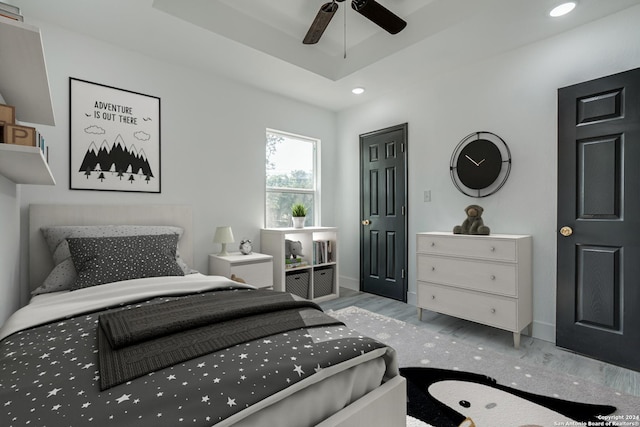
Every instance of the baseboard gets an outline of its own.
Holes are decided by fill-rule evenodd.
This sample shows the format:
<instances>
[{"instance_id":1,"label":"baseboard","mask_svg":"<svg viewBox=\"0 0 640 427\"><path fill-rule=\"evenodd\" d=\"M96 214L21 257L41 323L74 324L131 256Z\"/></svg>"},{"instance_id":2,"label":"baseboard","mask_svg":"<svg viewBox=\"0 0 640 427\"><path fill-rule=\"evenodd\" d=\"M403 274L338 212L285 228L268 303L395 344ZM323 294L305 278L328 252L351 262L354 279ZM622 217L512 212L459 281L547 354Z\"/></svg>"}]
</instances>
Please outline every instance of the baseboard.
<instances>
[{"instance_id":1,"label":"baseboard","mask_svg":"<svg viewBox=\"0 0 640 427\"><path fill-rule=\"evenodd\" d=\"M555 325L544 322L534 320L533 325L533 334L532 332L533 337L539 339L553 343L555 343L555 338L556 332Z\"/></svg>"},{"instance_id":2,"label":"baseboard","mask_svg":"<svg viewBox=\"0 0 640 427\"><path fill-rule=\"evenodd\" d=\"M417 306L417 293L413 292L408 292L407 295L407 304L414 305L412 306Z\"/></svg>"},{"instance_id":3,"label":"baseboard","mask_svg":"<svg viewBox=\"0 0 640 427\"><path fill-rule=\"evenodd\" d=\"M344 276L340 276L339 281L339 286L342 287L352 290L357 291L359 291L359 280L357 279L352 278Z\"/></svg>"}]
</instances>

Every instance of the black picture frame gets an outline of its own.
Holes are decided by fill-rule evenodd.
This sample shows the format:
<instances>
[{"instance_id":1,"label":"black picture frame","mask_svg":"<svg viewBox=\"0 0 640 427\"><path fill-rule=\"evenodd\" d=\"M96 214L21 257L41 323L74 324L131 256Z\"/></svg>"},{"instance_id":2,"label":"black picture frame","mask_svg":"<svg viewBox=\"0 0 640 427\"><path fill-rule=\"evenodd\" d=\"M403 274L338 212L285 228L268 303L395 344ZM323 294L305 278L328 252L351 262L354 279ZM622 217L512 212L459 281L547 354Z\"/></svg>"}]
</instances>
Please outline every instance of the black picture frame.
<instances>
[{"instance_id":1,"label":"black picture frame","mask_svg":"<svg viewBox=\"0 0 640 427\"><path fill-rule=\"evenodd\" d=\"M71 77L69 81L70 116L70 152L69 185L72 190L114 191L129 192L161 193L161 98Z\"/></svg>"}]
</instances>

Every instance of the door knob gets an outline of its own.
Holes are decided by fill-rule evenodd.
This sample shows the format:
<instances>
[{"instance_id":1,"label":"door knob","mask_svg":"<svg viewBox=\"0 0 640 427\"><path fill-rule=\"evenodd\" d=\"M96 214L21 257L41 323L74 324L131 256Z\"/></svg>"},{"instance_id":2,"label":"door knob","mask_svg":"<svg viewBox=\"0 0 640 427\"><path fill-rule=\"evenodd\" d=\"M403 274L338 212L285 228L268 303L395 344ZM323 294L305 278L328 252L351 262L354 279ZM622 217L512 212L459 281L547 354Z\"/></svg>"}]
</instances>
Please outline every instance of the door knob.
<instances>
[{"instance_id":1,"label":"door knob","mask_svg":"<svg viewBox=\"0 0 640 427\"><path fill-rule=\"evenodd\" d=\"M560 234L565 237L572 235L573 231L571 227L567 226L563 226L560 230Z\"/></svg>"},{"instance_id":2,"label":"door knob","mask_svg":"<svg viewBox=\"0 0 640 427\"><path fill-rule=\"evenodd\" d=\"M368 219L363 220L361 221L362 225L370 225L371 223L372 222Z\"/></svg>"}]
</instances>

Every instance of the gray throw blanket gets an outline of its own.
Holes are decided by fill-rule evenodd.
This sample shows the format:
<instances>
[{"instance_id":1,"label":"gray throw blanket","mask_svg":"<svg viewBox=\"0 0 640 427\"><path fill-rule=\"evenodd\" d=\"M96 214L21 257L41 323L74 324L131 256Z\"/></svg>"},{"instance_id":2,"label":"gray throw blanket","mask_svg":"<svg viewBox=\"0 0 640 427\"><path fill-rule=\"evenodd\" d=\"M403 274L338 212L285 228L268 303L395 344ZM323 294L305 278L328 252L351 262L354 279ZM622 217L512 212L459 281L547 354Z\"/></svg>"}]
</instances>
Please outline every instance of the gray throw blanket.
<instances>
[{"instance_id":1,"label":"gray throw blanket","mask_svg":"<svg viewBox=\"0 0 640 427\"><path fill-rule=\"evenodd\" d=\"M98 339L101 391L162 368L238 344L295 329L342 323L323 313L317 304L304 300L295 300L290 294L265 290L236 290L232 291L218 291L194 295L165 302L116 311L101 315L98 330Z\"/></svg>"}]
</instances>

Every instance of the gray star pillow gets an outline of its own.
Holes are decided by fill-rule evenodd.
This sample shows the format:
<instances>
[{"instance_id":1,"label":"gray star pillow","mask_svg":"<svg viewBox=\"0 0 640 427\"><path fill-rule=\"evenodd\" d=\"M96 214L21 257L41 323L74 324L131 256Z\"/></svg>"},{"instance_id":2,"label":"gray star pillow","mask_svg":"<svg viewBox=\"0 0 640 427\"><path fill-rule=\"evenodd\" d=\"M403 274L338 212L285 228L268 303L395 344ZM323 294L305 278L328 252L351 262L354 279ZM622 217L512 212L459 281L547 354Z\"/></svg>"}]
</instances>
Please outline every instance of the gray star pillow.
<instances>
[{"instance_id":1,"label":"gray star pillow","mask_svg":"<svg viewBox=\"0 0 640 427\"><path fill-rule=\"evenodd\" d=\"M179 236L174 233L164 235L149 235L114 237L102 237L68 238L69 249L78 277L71 287L72 290L113 282L139 278L166 276L181 276L185 274L176 261L176 249Z\"/></svg>"}]
</instances>

